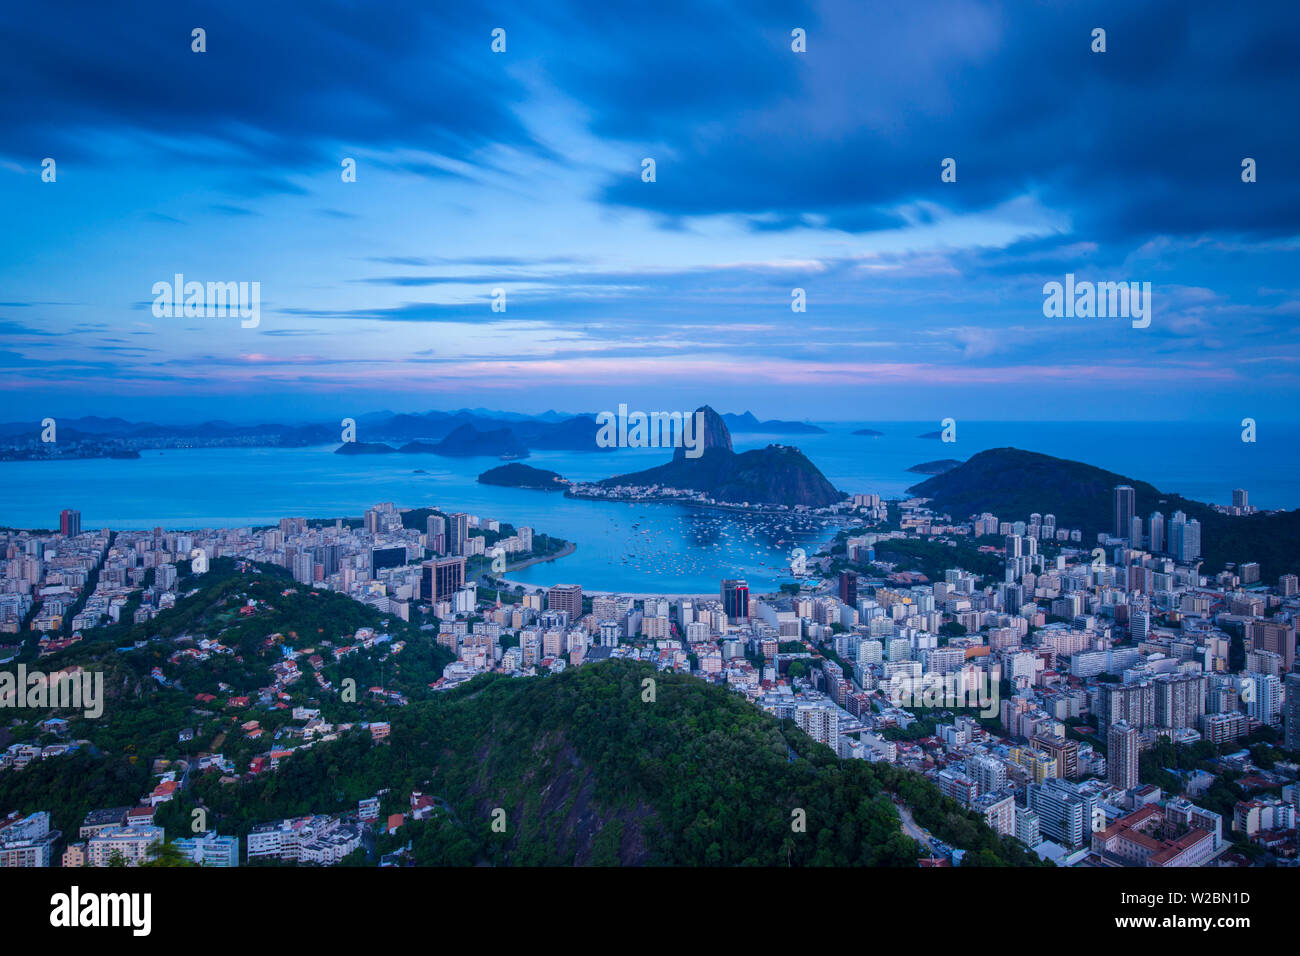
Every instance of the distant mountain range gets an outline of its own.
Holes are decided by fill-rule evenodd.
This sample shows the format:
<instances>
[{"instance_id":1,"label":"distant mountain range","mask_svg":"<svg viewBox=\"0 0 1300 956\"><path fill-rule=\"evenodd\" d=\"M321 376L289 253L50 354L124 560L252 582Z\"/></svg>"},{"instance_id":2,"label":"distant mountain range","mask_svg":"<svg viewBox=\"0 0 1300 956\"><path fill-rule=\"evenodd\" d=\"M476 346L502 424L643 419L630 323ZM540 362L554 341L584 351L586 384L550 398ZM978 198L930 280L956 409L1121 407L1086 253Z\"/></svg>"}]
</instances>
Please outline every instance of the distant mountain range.
<instances>
[{"instance_id":1,"label":"distant mountain range","mask_svg":"<svg viewBox=\"0 0 1300 956\"><path fill-rule=\"evenodd\" d=\"M1225 564L1258 561L1265 581L1284 573L1300 573L1300 510L1238 516L1225 514L1204 503L1158 490L1153 485L1087 464L1013 448L997 448L975 454L967 462L908 488L911 494L932 499L934 509L960 519L987 512L1006 520L1026 520L1031 513L1054 514L1058 527L1083 529L1085 546L1094 546L1098 532L1114 533L1114 487L1128 484L1136 490L1135 514L1143 519L1145 530L1152 511L1163 512L1167 529L1174 510L1201 521L1203 561L1206 572L1217 573Z\"/></svg>"},{"instance_id":2,"label":"distant mountain range","mask_svg":"<svg viewBox=\"0 0 1300 956\"><path fill-rule=\"evenodd\" d=\"M530 449L570 451L611 451L595 443L599 428L594 414L567 415L551 410L533 416L475 408L417 413L372 412L355 417L358 448L349 449L342 454L383 453L381 449L364 447L376 443L438 443L451 439L438 454L459 455L526 455ZM290 447L338 443L342 434L342 424L325 423L287 424L280 423L236 424L218 419L189 424L160 424L91 415L57 420L57 437L60 442L115 442L139 449L172 444L251 445ZM761 421L749 412L723 417L734 432L803 434L822 433L824 429L805 423L773 420ZM0 443L16 446L40 443L42 428L38 421L0 423ZM451 436L467 426L475 431ZM427 451L425 446L402 450ZM484 443L479 451L472 442Z\"/></svg>"},{"instance_id":3,"label":"distant mountain range","mask_svg":"<svg viewBox=\"0 0 1300 956\"><path fill-rule=\"evenodd\" d=\"M727 413L720 416L732 433L799 434L824 434L826 430L808 423L778 420L759 421L751 412L747 411L740 415Z\"/></svg>"},{"instance_id":4,"label":"distant mountain range","mask_svg":"<svg viewBox=\"0 0 1300 956\"><path fill-rule=\"evenodd\" d=\"M817 467L796 448L774 445L738 454L733 451L730 434L725 419L709 406L696 410L703 414L703 451L698 458L687 457L683 447L676 448L671 462L635 473L612 477L597 483L604 487L657 485L700 492L718 501L732 503L803 505L810 507L824 507L842 500L846 495L833 487Z\"/></svg>"}]
</instances>

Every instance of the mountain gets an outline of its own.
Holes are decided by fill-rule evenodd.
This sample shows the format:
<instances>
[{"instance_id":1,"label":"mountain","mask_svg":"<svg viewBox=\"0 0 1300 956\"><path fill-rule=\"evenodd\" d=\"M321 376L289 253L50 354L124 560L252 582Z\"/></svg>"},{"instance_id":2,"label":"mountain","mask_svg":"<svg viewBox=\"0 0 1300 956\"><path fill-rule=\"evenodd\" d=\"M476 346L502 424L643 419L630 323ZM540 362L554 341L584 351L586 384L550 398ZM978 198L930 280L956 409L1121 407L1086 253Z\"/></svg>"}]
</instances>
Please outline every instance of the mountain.
<instances>
[{"instance_id":1,"label":"mountain","mask_svg":"<svg viewBox=\"0 0 1300 956\"><path fill-rule=\"evenodd\" d=\"M1058 527L1083 529L1085 546L1092 547L1099 532L1114 533L1113 489L1119 484L1135 487L1135 514L1146 520L1154 510L1164 513L1167 528L1174 511L1180 510L1202 523L1203 567L1207 573L1216 573L1228 563L1259 561L1263 578L1268 581L1283 573L1300 573L1300 510L1241 516L1225 515L1204 503L1161 491L1153 485L1087 464L1012 448L999 448L978 453L963 464L909 488L910 494L933 499L933 508L960 518L987 512L1006 520L1027 519L1032 512L1055 514Z\"/></svg>"},{"instance_id":2,"label":"mountain","mask_svg":"<svg viewBox=\"0 0 1300 956\"><path fill-rule=\"evenodd\" d=\"M528 448L510 428L501 428L485 431L481 431L471 424L465 424L456 428L441 441L429 447L421 443L412 443L401 449L408 452L425 451L448 457L505 456L522 457L528 455Z\"/></svg>"},{"instance_id":3,"label":"mountain","mask_svg":"<svg viewBox=\"0 0 1300 956\"><path fill-rule=\"evenodd\" d=\"M723 418L707 404L696 410L693 416L702 414L701 425L696 436L698 447L702 453L699 458L706 456L709 451L724 451L730 454L734 453L730 432ZM684 444L674 450L673 461L689 460L686 454L687 450Z\"/></svg>"},{"instance_id":4,"label":"mountain","mask_svg":"<svg viewBox=\"0 0 1300 956\"><path fill-rule=\"evenodd\" d=\"M565 416L550 410L539 417L471 408L449 412L402 413L384 412L364 414L357 417L358 437L369 443L439 442L467 424L485 433L509 428L525 447L550 450L609 451L596 445L597 424L593 415ZM178 440L294 447L335 443L340 439L340 425L335 422L293 425L272 423L240 425L221 420L184 424L131 423L120 418L89 417L57 420L60 441L99 441L118 438L144 448ZM0 423L0 441L28 444L39 442L42 428L36 421Z\"/></svg>"},{"instance_id":5,"label":"mountain","mask_svg":"<svg viewBox=\"0 0 1300 956\"><path fill-rule=\"evenodd\" d=\"M556 472L537 468L518 463L510 463L489 470L478 476L477 481L483 484L546 491L562 491L569 483Z\"/></svg>"},{"instance_id":6,"label":"mountain","mask_svg":"<svg viewBox=\"0 0 1300 956\"><path fill-rule=\"evenodd\" d=\"M700 492L718 501L733 503L804 505L810 507L825 507L841 500L846 496L833 487L820 471L796 448L774 445L738 454L733 451L730 434L724 421L711 407L705 406L696 411L704 413L702 454L695 458L687 457L685 447L676 448L671 462L639 472L613 477L597 483L605 487L633 485L644 486L657 485Z\"/></svg>"},{"instance_id":7,"label":"mountain","mask_svg":"<svg viewBox=\"0 0 1300 956\"><path fill-rule=\"evenodd\" d=\"M960 460L948 459L941 459L917 464L907 469L908 472L927 475L937 475L945 473L962 464Z\"/></svg>"},{"instance_id":8,"label":"mountain","mask_svg":"<svg viewBox=\"0 0 1300 956\"><path fill-rule=\"evenodd\" d=\"M720 416L733 433L798 434L824 434L825 430L817 426L802 422L775 420L760 421L751 412L747 411L739 415L727 413Z\"/></svg>"}]
</instances>

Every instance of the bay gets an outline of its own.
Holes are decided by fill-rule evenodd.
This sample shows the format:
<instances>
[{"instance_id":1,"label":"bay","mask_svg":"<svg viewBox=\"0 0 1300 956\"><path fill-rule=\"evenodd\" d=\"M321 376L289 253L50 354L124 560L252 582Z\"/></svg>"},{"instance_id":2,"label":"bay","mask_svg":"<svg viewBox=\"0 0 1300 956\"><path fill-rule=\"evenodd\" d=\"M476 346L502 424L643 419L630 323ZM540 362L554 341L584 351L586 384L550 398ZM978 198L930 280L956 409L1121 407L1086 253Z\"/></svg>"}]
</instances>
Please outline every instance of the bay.
<instances>
[{"instance_id":1,"label":"bay","mask_svg":"<svg viewBox=\"0 0 1300 956\"><path fill-rule=\"evenodd\" d=\"M428 455L339 456L331 445L305 448L200 448L142 452L142 459L0 463L0 524L12 527L55 528L61 508L80 509L84 527L147 528L229 527L268 524L286 516L323 517L356 516L375 502L469 512L567 538L578 545L574 554L513 572L510 578L532 584L581 583L585 589L645 593L716 593L722 577L745 577L756 591L773 588L783 580L794 547L811 552L837 529L827 521L737 514L669 504L633 504L566 499L559 494L480 485L476 475L501 463L495 458L452 459ZM824 423L825 435L733 435L737 452L774 443L798 446L840 490L898 497L926 477L906 471L920 462L945 458L965 459L983 449L1011 446L1087 462L1208 503L1230 504L1233 488L1245 488L1258 508L1300 507L1300 424L1260 422L1258 442L1242 443L1237 420L1210 423L958 422L956 443L918 437L941 427L938 422ZM665 449L623 449L607 453L536 451L526 463L578 480L593 480L647 468L667 460ZM860 427L880 430L880 437L851 435Z\"/></svg>"}]
</instances>

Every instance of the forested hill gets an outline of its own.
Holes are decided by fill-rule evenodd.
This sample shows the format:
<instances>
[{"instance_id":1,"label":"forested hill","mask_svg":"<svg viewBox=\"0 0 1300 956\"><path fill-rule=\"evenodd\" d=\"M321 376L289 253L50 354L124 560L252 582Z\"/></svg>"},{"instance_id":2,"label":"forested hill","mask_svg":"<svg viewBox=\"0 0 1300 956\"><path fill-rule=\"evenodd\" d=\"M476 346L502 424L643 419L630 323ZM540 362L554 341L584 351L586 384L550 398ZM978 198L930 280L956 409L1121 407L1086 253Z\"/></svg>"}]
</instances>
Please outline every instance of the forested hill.
<instances>
[{"instance_id":1,"label":"forested hill","mask_svg":"<svg viewBox=\"0 0 1300 956\"><path fill-rule=\"evenodd\" d=\"M426 865L570 865L915 865L917 846L902 834L890 793L910 804L918 822L952 845L970 851L970 862L989 865L1037 863L1037 858L1009 839L1001 838L921 776L890 765L840 760L787 722L781 724L738 696L686 675L657 673L648 665L611 660L532 680L484 676L435 701L410 706L393 715L390 741L376 745L357 737L294 756L274 776L231 788L206 778L197 784L221 833L245 827L248 820L297 812L344 809L382 788L392 788L393 809L413 790L433 795L447 807L430 821L406 824L391 843L413 842L416 862ZM792 828L794 810L806 812L806 832ZM505 832L492 832L496 809L504 810ZM646 702L647 679L654 679L654 702Z\"/></svg>"},{"instance_id":2,"label":"forested hill","mask_svg":"<svg viewBox=\"0 0 1300 956\"><path fill-rule=\"evenodd\" d=\"M1097 532L1114 533L1113 488L1118 485L1130 485L1135 488L1136 513L1145 523L1154 510L1164 513L1167 528L1174 511L1180 510L1201 522L1204 571L1214 573L1227 563L1259 562L1264 581L1285 573L1300 573L1300 511L1240 516L1224 515L1204 503L1156 489L1153 485L1087 464L1013 448L999 448L978 453L963 464L909 488L909 493L933 499L935 509L961 519L988 511L1003 520L1027 520L1031 513L1054 514L1058 528L1083 528L1085 546L1095 545Z\"/></svg>"}]
</instances>

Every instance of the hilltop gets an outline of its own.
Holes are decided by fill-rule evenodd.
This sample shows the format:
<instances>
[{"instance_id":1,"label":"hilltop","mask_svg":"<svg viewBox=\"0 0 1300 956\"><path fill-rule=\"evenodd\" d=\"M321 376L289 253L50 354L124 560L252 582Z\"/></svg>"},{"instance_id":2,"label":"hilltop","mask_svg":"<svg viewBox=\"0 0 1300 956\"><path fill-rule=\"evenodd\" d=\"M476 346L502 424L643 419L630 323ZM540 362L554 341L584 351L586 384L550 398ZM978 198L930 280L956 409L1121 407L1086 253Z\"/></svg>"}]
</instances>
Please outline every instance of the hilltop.
<instances>
[{"instance_id":1,"label":"hilltop","mask_svg":"<svg viewBox=\"0 0 1300 956\"><path fill-rule=\"evenodd\" d=\"M788 722L779 722L736 695L687 675L661 673L644 664L608 660L539 679L485 675L433 701L413 705L395 714L388 744L343 741L291 758L273 780L259 780L235 793L205 778L198 785L220 826L227 831L249 811L272 816L297 806L342 807L385 786L403 795L413 789L436 796L446 809L424 823L408 823L391 842L413 842L416 862L423 865L814 865L913 866L918 850L901 831L893 796L912 808L919 822L984 865L1037 863L1032 854L991 830L920 775L889 765L840 760ZM504 811L505 833L493 833L489 824L497 807ZM806 811L806 833L792 830L792 811ZM648 680L654 680L654 701L643 700Z\"/></svg>"},{"instance_id":2,"label":"hilltop","mask_svg":"<svg viewBox=\"0 0 1300 956\"><path fill-rule=\"evenodd\" d=\"M738 454L733 451L730 433L724 420L708 405L696 410L704 415L702 452L698 458L687 457L685 447L675 448L672 462L638 472L612 477L597 483L603 487L656 485L699 492L722 502L817 507L825 507L844 499L844 493L834 488L817 467L796 448L776 444Z\"/></svg>"},{"instance_id":3,"label":"hilltop","mask_svg":"<svg viewBox=\"0 0 1300 956\"><path fill-rule=\"evenodd\" d=\"M1225 515L1204 503L1162 491L1148 483L1080 462L1012 448L997 448L978 453L963 464L908 488L910 494L933 499L934 508L961 518L988 511L1006 520L1027 519L1032 512L1055 514L1058 527L1082 528L1085 545L1091 546L1099 532L1113 533L1113 488L1118 485L1129 485L1135 488L1135 514L1145 519L1155 510L1163 511L1167 523L1178 509L1201 522L1204 566L1209 573L1221 570L1225 564L1258 561L1265 579L1300 571L1300 510L1241 516Z\"/></svg>"}]
</instances>

